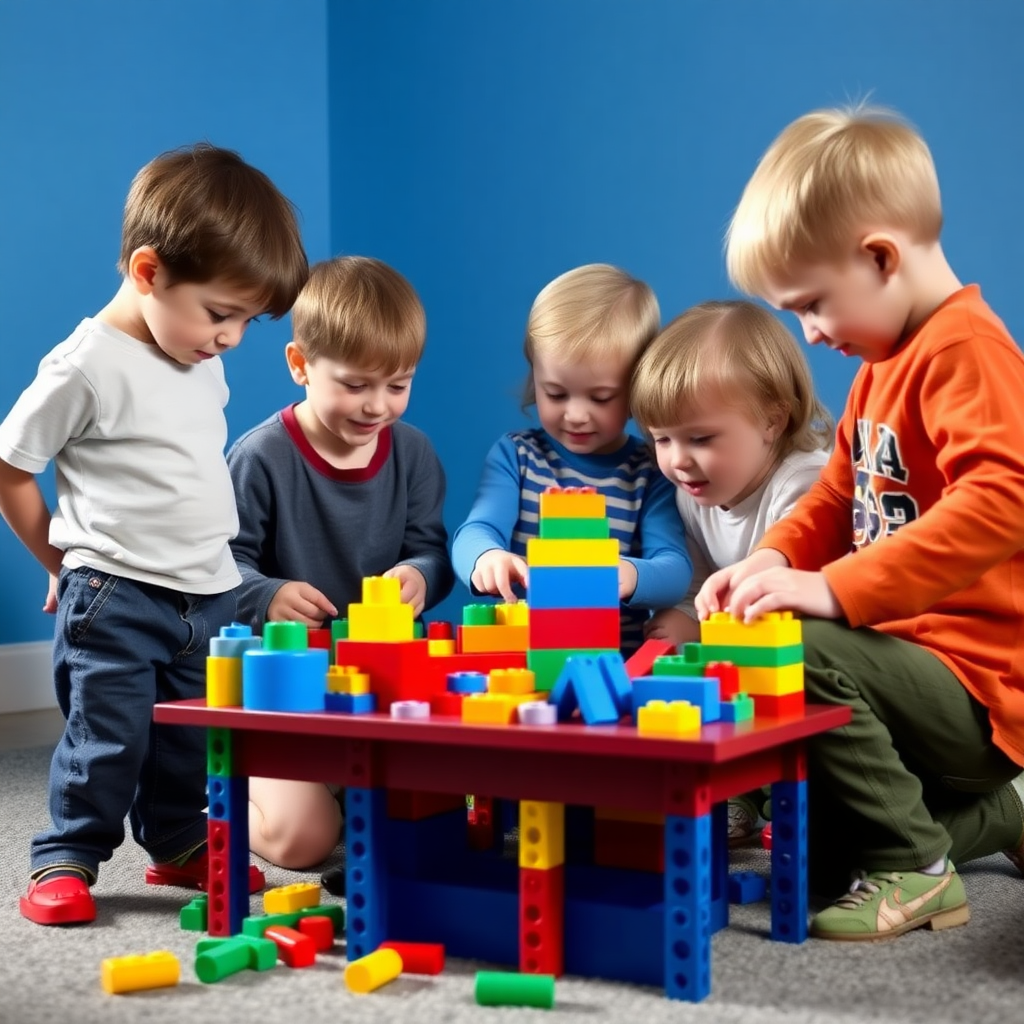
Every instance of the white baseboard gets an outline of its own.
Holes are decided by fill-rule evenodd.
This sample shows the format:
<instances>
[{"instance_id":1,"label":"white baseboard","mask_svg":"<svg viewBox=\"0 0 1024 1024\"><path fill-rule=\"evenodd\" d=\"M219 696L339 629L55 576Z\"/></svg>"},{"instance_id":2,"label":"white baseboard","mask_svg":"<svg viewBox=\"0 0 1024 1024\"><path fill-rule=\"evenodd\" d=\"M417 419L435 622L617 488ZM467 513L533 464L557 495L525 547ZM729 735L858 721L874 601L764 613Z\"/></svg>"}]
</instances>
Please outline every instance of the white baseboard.
<instances>
[{"instance_id":1,"label":"white baseboard","mask_svg":"<svg viewBox=\"0 0 1024 1024\"><path fill-rule=\"evenodd\" d=\"M52 666L52 641L40 641L36 642L0 645L0 714L54 708L56 704L53 687Z\"/></svg>"}]
</instances>

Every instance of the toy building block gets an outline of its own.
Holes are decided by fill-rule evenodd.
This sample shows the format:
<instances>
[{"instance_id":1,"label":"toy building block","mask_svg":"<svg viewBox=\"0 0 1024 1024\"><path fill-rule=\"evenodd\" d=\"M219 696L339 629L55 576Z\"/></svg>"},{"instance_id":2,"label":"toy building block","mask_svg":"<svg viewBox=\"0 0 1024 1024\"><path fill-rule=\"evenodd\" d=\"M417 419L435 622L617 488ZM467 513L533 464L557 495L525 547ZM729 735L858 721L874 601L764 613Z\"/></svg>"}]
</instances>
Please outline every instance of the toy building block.
<instances>
[{"instance_id":1,"label":"toy building block","mask_svg":"<svg viewBox=\"0 0 1024 1024\"><path fill-rule=\"evenodd\" d=\"M754 712L755 718L779 718L803 714L805 709L805 694L803 690L781 695L755 694L751 695L754 705Z\"/></svg>"},{"instance_id":2,"label":"toy building block","mask_svg":"<svg viewBox=\"0 0 1024 1024\"><path fill-rule=\"evenodd\" d=\"M663 888L666 910L663 944L665 992L671 998L699 1001L709 995L711 983L710 959L711 951L711 922L699 912L698 893L709 892L712 887L711 813L694 817L667 815L664 831L665 848Z\"/></svg>"},{"instance_id":3,"label":"toy building block","mask_svg":"<svg viewBox=\"0 0 1024 1024\"><path fill-rule=\"evenodd\" d=\"M430 718L430 702L409 700L392 702L390 709L391 718L406 720L426 720Z\"/></svg>"},{"instance_id":4,"label":"toy building block","mask_svg":"<svg viewBox=\"0 0 1024 1024\"><path fill-rule=\"evenodd\" d=\"M213 938L199 941L196 947L195 972L200 981L209 984L246 969L265 971L274 967L278 957L278 948L272 940L241 934L228 938Z\"/></svg>"},{"instance_id":5,"label":"toy building block","mask_svg":"<svg viewBox=\"0 0 1024 1024\"><path fill-rule=\"evenodd\" d=\"M429 656L442 656L453 655L457 653L457 645L455 639L432 639L428 638L427 643Z\"/></svg>"},{"instance_id":6,"label":"toy building block","mask_svg":"<svg viewBox=\"0 0 1024 1024\"><path fill-rule=\"evenodd\" d=\"M308 627L301 622L285 621L271 621L264 624L262 633L263 649L278 651L299 651L308 649Z\"/></svg>"},{"instance_id":7,"label":"toy building block","mask_svg":"<svg viewBox=\"0 0 1024 1024\"><path fill-rule=\"evenodd\" d=\"M449 673L447 677L447 689L454 693L474 693L487 692L488 686L488 677L486 673L465 671Z\"/></svg>"},{"instance_id":8,"label":"toy building block","mask_svg":"<svg viewBox=\"0 0 1024 1024\"><path fill-rule=\"evenodd\" d=\"M178 984L180 977L180 964L178 958L169 951L158 951L140 955L131 955L104 959L101 963L101 985L106 992L115 994L174 986Z\"/></svg>"},{"instance_id":9,"label":"toy building block","mask_svg":"<svg viewBox=\"0 0 1024 1024\"><path fill-rule=\"evenodd\" d=\"M376 642L400 642L414 639L414 618L412 605L400 604L395 606L352 603L349 607L349 639Z\"/></svg>"},{"instance_id":10,"label":"toy building block","mask_svg":"<svg viewBox=\"0 0 1024 1024\"><path fill-rule=\"evenodd\" d=\"M518 706L518 717L520 724L530 726L549 726L557 723L557 708L551 703L540 701L528 701Z\"/></svg>"},{"instance_id":11,"label":"toy building block","mask_svg":"<svg viewBox=\"0 0 1024 1024\"><path fill-rule=\"evenodd\" d=\"M442 693L430 695L431 716L451 716L461 718L461 712L464 695L460 693Z\"/></svg>"},{"instance_id":12,"label":"toy building block","mask_svg":"<svg viewBox=\"0 0 1024 1024\"><path fill-rule=\"evenodd\" d=\"M269 939L277 946L278 958L288 966L292 968L300 968L310 966L315 962L317 949L313 938L295 929L281 925L275 925L267 928L264 933L265 938Z\"/></svg>"},{"instance_id":13,"label":"toy building block","mask_svg":"<svg viewBox=\"0 0 1024 1024\"><path fill-rule=\"evenodd\" d=\"M735 663L719 661L714 661L706 664L703 671L704 676L717 678L719 682L719 696L722 701L728 700L735 695L740 692L739 671Z\"/></svg>"},{"instance_id":14,"label":"toy building block","mask_svg":"<svg viewBox=\"0 0 1024 1024\"><path fill-rule=\"evenodd\" d=\"M348 917L346 932L347 954L350 959L357 959L375 950L386 937L388 887L385 843L386 817L386 790L379 788L365 788L348 786L345 791L346 852L346 886Z\"/></svg>"},{"instance_id":15,"label":"toy building block","mask_svg":"<svg viewBox=\"0 0 1024 1024\"><path fill-rule=\"evenodd\" d=\"M206 662L206 691L207 707L242 706L242 657L207 657Z\"/></svg>"},{"instance_id":16,"label":"toy building block","mask_svg":"<svg viewBox=\"0 0 1024 1024\"><path fill-rule=\"evenodd\" d=\"M489 693L474 693L466 695L462 701L461 712L462 721L466 723L508 725L514 723L518 705L534 698L534 693L521 694Z\"/></svg>"},{"instance_id":17,"label":"toy building block","mask_svg":"<svg viewBox=\"0 0 1024 1024\"><path fill-rule=\"evenodd\" d=\"M499 603L494 606L497 625L514 626L528 626L530 619L530 609L527 601L518 601L514 603Z\"/></svg>"},{"instance_id":18,"label":"toy building block","mask_svg":"<svg viewBox=\"0 0 1024 1024\"><path fill-rule=\"evenodd\" d=\"M605 497L592 487L566 488L549 487L539 495L539 518L543 520L549 518L603 518L607 515Z\"/></svg>"},{"instance_id":19,"label":"toy building block","mask_svg":"<svg viewBox=\"0 0 1024 1024\"><path fill-rule=\"evenodd\" d=\"M526 665L535 674L535 687L538 692L547 692L553 689L564 668L566 660L571 657L596 657L608 653L617 653L617 647L613 649L581 649L567 648L547 650L529 650L526 655Z\"/></svg>"},{"instance_id":20,"label":"toy building block","mask_svg":"<svg viewBox=\"0 0 1024 1024\"><path fill-rule=\"evenodd\" d=\"M406 942L384 941L378 949L392 949L401 956L403 973L434 975L440 974L443 970L445 962L445 948L443 944L435 943Z\"/></svg>"},{"instance_id":21,"label":"toy building block","mask_svg":"<svg viewBox=\"0 0 1024 1024\"><path fill-rule=\"evenodd\" d=\"M245 935L258 938L262 937L268 927L279 925L300 929L301 922L307 917L326 917L331 920L336 934L345 929L345 911L341 904L329 903L300 908L296 911L288 913L279 913L247 917L242 920L240 932Z\"/></svg>"},{"instance_id":22,"label":"toy building block","mask_svg":"<svg viewBox=\"0 0 1024 1024\"><path fill-rule=\"evenodd\" d=\"M317 648L321 649L332 650L334 646L331 629L329 628L309 628L307 640L309 648Z\"/></svg>"},{"instance_id":23,"label":"toy building block","mask_svg":"<svg viewBox=\"0 0 1024 1024\"><path fill-rule=\"evenodd\" d=\"M329 652L321 649L264 649L246 651L242 658L243 705L250 710L301 712L322 711L324 707L324 697L329 658Z\"/></svg>"},{"instance_id":24,"label":"toy building block","mask_svg":"<svg viewBox=\"0 0 1024 1024\"><path fill-rule=\"evenodd\" d=\"M535 677L533 672L528 669L518 668L511 669L492 669L488 676L487 691L493 693L516 694L535 694Z\"/></svg>"},{"instance_id":25,"label":"toy building block","mask_svg":"<svg viewBox=\"0 0 1024 1024\"><path fill-rule=\"evenodd\" d=\"M466 797L467 807L467 844L470 849L479 851L492 849L495 845L496 835L494 816L494 798L471 795Z\"/></svg>"},{"instance_id":26,"label":"toy building block","mask_svg":"<svg viewBox=\"0 0 1024 1024\"><path fill-rule=\"evenodd\" d=\"M551 868L564 864L565 812L564 804L551 802L522 800L520 804L520 823L519 864L521 868Z\"/></svg>"},{"instance_id":27,"label":"toy building block","mask_svg":"<svg viewBox=\"0 0 1024 1024\"><path fill-rule=\"evenodd\" d=\"M208 652L210 657L241 658L246 650L258 648L263 645L262 638L253 635L251 627L238 623L234 623L220 628L219 636L211 638Z\"/></svg>"},{"instance_id":28,"label":"toy building block","mask_svg":"<svg viewBox=\"0 0 1024 1024\"><path fill-rule=\"evenodd\" d=\"M607 539L610 535L610 529L607 517L547 517L539 519L539 536L543 539Z\"/></svg>"},{"instance_id":29,"label":"toy building block","mask_svg":"<svg viewBox=\"0 0 1024 1024\"><path fill-rule=\"evenodd\" d=\"M790 611L766 613L747 625L728 612L715 612L701 623L701 643L709 645L724 645L774 647L783 647L802 643L802 624Z\"/></svg>"},{"instance_id":30,"label":"toy building block","mask_svg":"<svg viewBox=\"0 0 1024 1024\"><path fill-rule=\"evenodd\" d=\"M457 647L459 652L464 654L479 653L497 653L511 651L526 651L528 644L528 625L467 625L459 626L457 632L458 636Z\"/></svg>"},{"instance_id":31,"label":"toy building block","mask_svg":"<svg viewBox=\"0 0 1024 1024\"><path fill-rule=\"evenodd\" d=\"M650 735L672 736L680 738L695 738L699 735L701 727L700 708L683 700L667 702L663 700L652 700L637 710L637 730L640 735Z\"/></svg>"},{"instance_id":32,"label":"toy building block","mask_svg":"<svg viewBox=\"0 0 1024 1024\"><path fill-rule=\"evenodd\" d=\"M737 871L729 873L728 888L728 897L730 903L742 905L758 902L766 898L767 890L767 884L764 877L754 871Z\"/></svg>"},{"instance_id":33,"label":"toy building block","mask_svg":"<svg viewBox=\"0 0 1024 1024\"><path fill-rule=\"evenodd\" d=\"M296 927L299 933L310 938L313 943L316 952L327 952L333 947L335 939L335 930L334 923L330 917L320 915L299 918Z\"/></svg>"},{"instance_id":34,"label":"toy building block","mask_svg":"<svg viewBox=\"0 0 1024 1024\"><path fill-rule=\"evenodd\" d=\"M519 944L519 966L522 973L561 976L564 972L564 865L547 869L524 868L520 869Z\"/></svg>"},{"instance_id":35,"label":"toy building block","mask_svg":"<svg viewBox=\"0 0 1024 1024\"><path fill-rule=\"evenodd\" d=\"M467 665L450 666L452 659L443 657L433 658L428 656L428 640L413 640L401 643L380 643L347 639L338 641L335 652L335 663L341 665L354 664L369 675L372 691L376 696L380 711L388 710L393 700L412 699L428 700L435 693L444 691L446 673L458 667L472 667Z\"/></svg>"},{"instance_id":36,"label":"toy building block","mask_svg":"<svg viewBox=\"0 0 1024 1024\"><path fill-rule=\"evenodd\" d=\"M551 975L480 971L475 976L474 995L477 1004L483 1006L518 1006L551 1009L555 1001L555 978Z\"/></svg>"},{"instance_id":37,"label":"toy building block","mask_svg":"<svg viewBox=\"0 0 1024 1024\"><path fill-rule=\"evenodd\" d=\"M608 681L597 658L573 656L567 659L549 699L557 706L559 720L566 720L577 705L585 723L589 725L616 724L621 716Z\"/></svg>"},{"instance_id":38,"label":"toy building block","mask_svg":"<svg viewBox=\"0 0 1024 1024\"><path fill-rule=\"evenodd\" d=\"M717 721L721 718L719 691L717 678L700 676L688 678L656 674L652 676L638 678L633 681L632 694L632 711L635 717L638 709L652 700L670 701L686 701L699 707L703 724Z\"/></svg>"},{"instance_id":39,"label":"toy building block","mask_svg":"<svg viewBox=\"0 0 1024 1024\"><path fill-rule=\"evenodd\" d=\"M349 963L346 967L344 973L345 984L349 991L358 994L366 994L396 979L403 972L403 959L394 948L379 948L373 952Z\"/></svg>"},{"instance_id":40,"label":"toy building block","mask_svg":"<svg viewBox=\"0 0 1024 1024\"><path fill-rule=\"evenodd\" d=\"M742 690L753 695L758 694L780 696L804 690L804 664L799 663L776 667L760 667L738 666L739 685Z\"/></svg>"},{"instance_id":41,"label":"toy building block","mask_svg":"<svg viewBox=\"0 0 1024 1024\"><path fill-rule=\"evenodd\" d=\"M617 566L596 566L552 567L538 566L530 569L528 591L531 614L538 609L593 608L619 607Z\"/></svg>"},{"instance_id":42,"label":"toy building block","mask_svg":"<svg viewBox=\"0 0 1024 1024\"><path fill-rule=\"evenodd\" d=\"M335 665L329 667L326 679L327 692L336 693L363 694L371 692L370 679L369 674L352 665Z\"/></svg>"},{"instance_id":43,"label":"toy building block","mask_svg":"<svg viewBox=\"0 0 1024 1024\"><path fill-rule=\"evenodd\" d=\"M321 897L321 888L319 884L313 883L295 883L286 886L274 888L266 891L263 897L264 912L268 914L290 913L306 907L320 906Z\"/></svg>"},{"instance_id":44,"label":"toy building block","mask_svg":"<svg viewBox=\"0 0 1024 1024\"><path fill-rule=\"evenodd\" d=\"M336 649L338 640L348 639L348 618L332 620L330 625L331 635L332 649Z\"/></svg>"},{"instance_id":45,"label":"toy building block","mask_svg":"<svg viewBox=\"0 0 1024 1024\"><path fill-rule=\"evenodd\" d=\"M229 776L233 774L233 765L231 731L223 728L208 728L207 733L207 775L214 775Z\"/></svg>"},{"instance_id":46,"label":"toy building block","mask_svg":"<svg viewBox=\"0 0 1024 1024\"><path fill-rule=\"evenodd\" d=\"M493 626L497 624L497 606L493 603L476 603L463 606L463 626Z\"/></svg>"},{"instance_id":47,"label":"toy building block","mask_svg":"<svg viewBox=\"0 0 1024 1024\"><path fill-rule=\"evenodd\" d=\"M618 566L620 557L619 541L612 539L591 540L579 539L549 540L536 537L527 540L527 562L530 567L547 567Z\"/></svg>"},{"instance_id":48,"label":"toy building block","mask_svg":"<svg viewBox=\"0 0 1024 1024\"><path fill-rule=\"evenodd\" d=\"M450 640L454 639L454 633L452 623L448 621L438 620L428 624L427 629L427 640Z\"/></svg>"},{"instance_id":49,"label":"toy building block","mask_svg":"<svg viewBox=\"0 0 1024 1024\"><path fill-rule=\"evenodd\" d=\"M644 642L640 648L625 662L625 668L628 676L632 679L652 674L654 664L656 660L675 651L675 646L668 641L651 639Z\"/></svg>"},{"instance_id":50,"label":"toy building block","mask_svg":"<svg viewBox=\"0 0 1024 1024\"><path fill-rule=\"evenodd\" d=\"M179 917L180 926L183 930L205 932L207 928L208 916L208 898L205 894L195 898L180 910Z\"/></svg>"},{"instance_id":51,"label":"toy building block","mask_svg":"<svg viewBox=\"0 0 1024 1024\"><path fill-rule=\"evenodd\" d=\"M621 621L618 606L599 608L552 608L534 609L530 616L529 631L529 649L555 649L564 648L568 639L579 648L617 649L620 642Z\"/></svg>"},{"instance_id":52,"label":"toy building block","mask_svg":"<svg viewBox=\"0 0 1024 1024\"><path fill-rule=\"evenodd\" d=\"M735 695L727 701L721 702L721 715L722 721L737 723L754 720L754 701L748 695L742 692Z\"/></svg>"},{"instance_id":53,"label":"toy building block","mask_svg":"<svg viewBox=\"0 0 1024 1024\"><path fill-rule=\"evenodd\" d=\"M802 643L780 646L718 645L690 643L684 646L684 656L688 654L691 648L699 652L699 656L706 661L724 661L733 663L738 666L771 667L802 663L804 659L804 648Z\"/></svg>"},{"instance_id":54,"label":"toy building block","mask_svg":"<svg viewBox=\"0 0 1024 1024\"><path fill-rule=\"evenodd\" d=\"M224 819L229 821L244 820L248 814L248 776L222 776L208 776L208 818L213 819Z\"/></svg>"},{"instance_id":55,"label":"toy building block","mask_svg":"<svg viewBox=\"0 0 1024 1024\"><path fill-rule=\"evenodd\" d=\"M323 700L323 710L351 714L368 714L377 711L377 695L373 693L354 694L348 693L325 693Z\"/></svg>"}]
</instances>

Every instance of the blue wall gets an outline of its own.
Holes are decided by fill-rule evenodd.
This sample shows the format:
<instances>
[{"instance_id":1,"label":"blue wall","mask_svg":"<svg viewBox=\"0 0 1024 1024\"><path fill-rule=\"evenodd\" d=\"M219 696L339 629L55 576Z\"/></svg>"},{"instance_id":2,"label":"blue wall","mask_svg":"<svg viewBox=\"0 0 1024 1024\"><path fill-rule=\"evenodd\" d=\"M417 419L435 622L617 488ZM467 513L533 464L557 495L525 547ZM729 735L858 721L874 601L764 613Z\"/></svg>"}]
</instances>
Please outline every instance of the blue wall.
<instances>
[{"instance_id":1,"label":"blue wall","mask_svg":"<svg viewBox=\"0 0 1024 1024\"><path fill-rule=\"evenodd\" d=\"M483 4L473 0L177 0L175 4L10 0L0 5L0 290L6 320L0 413L11 405L44 353L115 290L120 208L134 170L159 151L203 137L236 149L271 176L300 207L310 258L355 251L386 258L410 277L428 307L429 341L408 417L431 434L449 473L448 526L455 528L472 499L481 460L497 435L520 424L521 335L531 298L548 279L576 264L601 260L620 264L653 284L667 319L695 301L727 294L720 240L732 208L761 151L785 123L806 110L865 96L899 108L918 124L933 147L944 190L947 250L962 279L978 281L1017 337L1024 340L1024 204L1019 183L1024 157L1024 6L1017 0L992 0L967 7L959 0L686 0L526 0ZM228 416L232 437L295 396L280 354L288 325L262 323L225 363L233 394ZM46 579L7 530L0 529L7 584L0 592L0 643L47 638L52 621L38 612ZM839 410L854 367L826 353L811 352L815 376L830 407ZM460 589L444 608L452 615L468 597Z\"/></svg>"},{"instance_id":2,"label":"blue wall","mask_svg":"<svg viewBox=\"0 0 1024 1024\"><path fill-rule=\"evenodd\" d=\"M721 259L722 231L763 148L788 121L810 109L865 97L899 108L920 127L933 148L944 190L947 250L963 280L977 280L1017 337L1024 340L1024 204L1019 180L1024 162L1024 3L1000 0L966 6L959 0L687 0L518 0L508 3L349 0L329 9L332 241L336 250L370 253L395 263L421 291L428 313L428 346L408 416L434 438L449 473L448 525L457 526L472 499L482 458L496 436L523 423L516 400L524 369L520 344L529 304L545 281L578 263L617 262L655 287L666 320L694 302L729 294ZM820 391L833 411L840 410L855 367L831 352L810 353ZM460 587L445 608L452 614L469 598Z\"/></svg>"}]
</instances>

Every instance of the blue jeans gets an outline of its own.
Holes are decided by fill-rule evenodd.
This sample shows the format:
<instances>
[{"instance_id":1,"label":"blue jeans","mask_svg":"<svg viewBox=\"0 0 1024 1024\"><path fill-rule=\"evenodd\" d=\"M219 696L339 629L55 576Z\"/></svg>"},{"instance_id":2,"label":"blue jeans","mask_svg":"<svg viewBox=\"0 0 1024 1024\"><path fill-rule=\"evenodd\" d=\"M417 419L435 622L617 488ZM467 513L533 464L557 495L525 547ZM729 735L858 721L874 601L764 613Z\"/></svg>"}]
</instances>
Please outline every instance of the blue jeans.
<instances>
[{"instance_id":1,"label":"blue jeans","mask_svg":"<svg viewBox=\"0 0 1024 1024\"><path fill-rule=\"evenodd\" d=\"M156 862L172 861L202 843L206 836L206 750L205 729L153 724L154 703L205 696L205 663L210 638L236 616L236 592L213 595L187 594L82 567L60 571L53 660L56 697L67 724L50 763L49 804L53 828L34 837L31 854L32 874L57 864L80 866L95 880L99 867L124 840L124 817L129 816L134 838Z\"/></svg>"}]
</instances>

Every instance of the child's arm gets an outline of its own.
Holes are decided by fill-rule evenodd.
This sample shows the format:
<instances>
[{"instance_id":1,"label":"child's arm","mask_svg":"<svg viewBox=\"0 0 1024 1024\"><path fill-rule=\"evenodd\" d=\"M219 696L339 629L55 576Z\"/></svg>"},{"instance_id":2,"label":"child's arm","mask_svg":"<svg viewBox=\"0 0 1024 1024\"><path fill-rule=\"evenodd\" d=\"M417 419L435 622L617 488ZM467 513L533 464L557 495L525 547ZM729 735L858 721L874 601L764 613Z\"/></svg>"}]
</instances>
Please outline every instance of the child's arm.
<instances>
[{"instance_id":1,"label":"child's arm","mask_svg":"<svg viewBox=\"0 0 1024 1024\"><path fill-rule=\"evenodd\" d=\"M512 588L514 583L525 584L527 573L525 560L510 553L512 534L519 515L521 486L518 462L514 443L506 435L493 445L486 459L474 503L466 520L456 531L453 541L453 562L457 577L472 593L501 595L508 603L517 600Z\"/></svg>"},{"instance_id":2,"label":"child's arm","mask_svg":"<svg viewBox=\"0 0 1024 1024\"><path fill-rule=\"evenodd\" d=\"M652 481L649 491L643 501L637 526L641 540L641 558L627 557L622 559L636 571L636 582L631 594L619 596L628 606L644 608L663 608L673 606L683 598L689 585L693 570L686 543L684 528L676 506L674 487L659 473Z\"/></svg>"},{"instance_id":3,"label":"child's arm","mask_svg":"<svg viewBox=\"0 0 1024 1024\"><path fill-rule=\"evenodd\" d=\"M63 552L49 543L48 537L51 516L34 475L0 460L0 513L15 534L51 576L43 610L50 613L56 611L56 593L54 581L60 569Z\"/></svg>"},{"instance_id":4,"label":"child's arm","mask_svg":"<svg viewBox=\"0 0 1024 1024\"><path fill-rule=\"evenodd\" d=\"M399 563L383 575L396 577L401 581L403 602L412 604L416 616L439 603L450 593L454 583L454 575L447 548L448 536L443 521L443 509L446 486L444 470L434 450L424 436L422 444L410 452L407 470L408 503L405 532Z\"/></svg>"}]
</instances>

